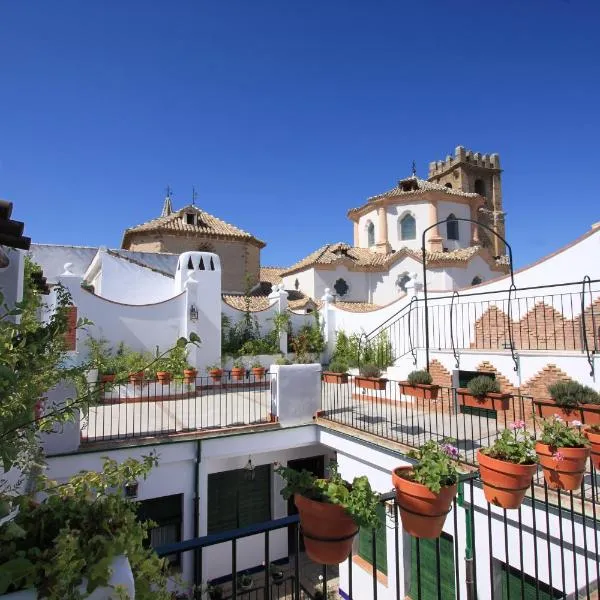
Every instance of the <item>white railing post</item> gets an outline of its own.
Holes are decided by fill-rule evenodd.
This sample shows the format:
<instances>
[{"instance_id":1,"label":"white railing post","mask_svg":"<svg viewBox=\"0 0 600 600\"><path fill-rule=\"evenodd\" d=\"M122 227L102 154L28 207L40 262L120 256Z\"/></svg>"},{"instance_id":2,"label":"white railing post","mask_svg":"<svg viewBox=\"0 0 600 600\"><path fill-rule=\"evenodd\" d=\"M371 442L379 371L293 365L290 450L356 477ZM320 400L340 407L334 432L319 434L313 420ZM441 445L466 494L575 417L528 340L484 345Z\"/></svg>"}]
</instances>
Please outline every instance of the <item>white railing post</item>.
<instances>
[{"instance_id":1,"label":"white railing post","mask_svg":"<svg viewBox=\"0 0 600 600\"><path fill-rule=\"evenodd\" d=\"M334 299L333 295L330 292L330 288L325 288L324 294L321 299L323 303L321 311L320 310L323 322L323 334L325 342L325 355L323 358L325 362L329 362L330 358L334 352L335 344L335 317L333 309L331 305Z\"/></svg>"}]
</instances>

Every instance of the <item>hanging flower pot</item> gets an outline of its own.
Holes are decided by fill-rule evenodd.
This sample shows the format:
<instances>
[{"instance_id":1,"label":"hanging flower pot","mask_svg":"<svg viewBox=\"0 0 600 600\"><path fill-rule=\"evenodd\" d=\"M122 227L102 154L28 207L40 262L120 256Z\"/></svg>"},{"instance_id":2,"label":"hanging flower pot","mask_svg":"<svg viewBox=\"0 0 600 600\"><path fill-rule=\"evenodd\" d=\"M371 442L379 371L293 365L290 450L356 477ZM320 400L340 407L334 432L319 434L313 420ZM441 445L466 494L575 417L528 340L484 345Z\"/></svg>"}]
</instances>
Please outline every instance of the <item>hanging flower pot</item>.
<instances>
[{"instance_id":1,"label":"hanging flower pot","mask_svg":"<svg viewBox=\"0 0 600 600\"><path fill-rule=\"evenodd\" d=\"M328 383L337 384L339 385L348 383L348 373L341 373L330 371L323 371L322 378L323 382Z\"/></svg>"},{"instance_id":2,"label":"hanging flower pot","mask_svg":"<svg viewBox=\"0 0 600 600\"><path fill-rule=\"evenodd\" d=\"M478 452L478 459L480 474L486 499L491 504L508 509L515 509L520 506L531 484L532 479L537 469L537 464L519 464L487 456L480 448Z\"/></svg>"},{"instance_id":3,"label":"hanging flower pot","mask_svg":"<svg viewBox=\"0 0 600 600\"><path fill-rule=\"evenodd\" d=\"M133 384L140 385L141 385L144 378L144 370L132 373L129 374L129 382Z\"/></svg>"},{"instance_id":4,"label":"hanging flower pot","mask_svg":"<svg viewBox=\"0 0 600 600\"><path fill-rule=\"evenodd\" d=\"M172 378L172 373L171 373L167 371L157 371L156 375L158 382L164 385L165 385L169 384Z\"/></svg>"},{"instance_id":5,"label":"hanging flower pot","mask_svg":"<svg viewBox=\"0 0 600 600\"><path fill-rule=\"evenodd\" d=\"M190 384L194 383L198 373L197 369L184 369L183 372L184 377L183 382L186 384Z\"/></svg>"},{"instance_id":6,"label":"hanging flower pot","mask_svg":"<svg viewBox=\"0 0 600 600\"><path fill-rule=\"evenodd\" d=\"M593 425L600 425L600 404L595 404L587 403L581 405L582 413L582 420L584 424L592 426Z\"/></svg>"},{"instance_id":7,"label":"hanging flower pot","mask_svg":"<svg viewBox=\"0 0 600 600\"><path fill-rule=\"evenodd\" d=\"M591 429L589 428L585 430L584 434L591 443L591 460L594 466L597 470L600 469L600 430L596 430L595 427Z\"/></svg>"},{"instance_id":8,"label":"hanging flower pot","mask_svg":"<svg viewBox=\"0 0 600 600\"><path fill-rule=\"evenodd\" d=\"M220 368L212 367L214 368L209 368L208 373L214 383L220 383L223 375L223 370Z\"/></svg>"},{"instance_id":9,"label":"hanging flower pot","mask_svg":"<svg viewBox=\"0 0 600 600\"><path fill-rule=\"evenodd\" d=\"M399 384L401 394L411 396L418 399L433 400L437 399L440 386L431 384L412 384L408 381L400 381Z\"/></svg>"},{"instance_id":10,"label":"hanging flower pot","mask_svg":"<svg viewBox=\"0 0 600 600\"><path fill-rule=\"evenodd\" d=\"M262 380L264 377L266 372L265 368L261 366L256 366L258 367L252 367L251 369L251 373L254 379L257 380Z\"/></svg>"},{"instance_id":11,"label":"hanging flower pot","mask_svg":"<svg viewBox=\"0 0 600 600\"><path fill-rule=\"evenodd\" d=\"M583 417L581 408L576 406L570 407L557 405L556 401L552 399L534 399L533 401L537 415L543 418L550 418L557 415L564 421L568 423L575 421L579 421L583 422Z\"/></svg>"},{"instance_id":12,"label":"hanging flower pot","mask_svg":"<svg viewBox=\"0 0 600 600\"><path fill-rule=\"evenodd\" d=\"M414 537L431 539L439 537L457 490L457 484L442 487L439 493L434 493L425 485L409 480L413 468L409 466L396 468L392 473L392 480L395 490L403 527L406 532Z\"/></svg>"},{"instance_id":13,"label":"hanging flower pot","mask_svg":"<svg viewBox=\"0 0 600 600\"><path fill-rule=\"evenodd\" d=\"M468 388L458 388L457 391L458 401L460 405L483 409L501 411L505 411L509 409L511 396L510 394L495 392L487 392L485 395L477 396L471 393Z\"/></svg>"},{"instance_id":14,"label":"hanging flower pot","mask_svg":"<svg viewBox=\"0 0 600 600\"><path fill-rule=\"evenodd\" d=\"M105 374L101 374L101 382L104 383L112 383L115 381L115 377L116 377L114 373L111 374L109 373Z\"/></svg>"},{"instance_id":15,"label":"hanging flower pot","mask_svg":"<svg viewBox=\"0 0 600 600\"><path fill-rule=\"evenodd\" d=\"M245 375L245 369L244 367L234 366L231 370L231 378L235 381L239 381L243 379Z\"/></svg>"},{"instance_id":16,"label":"hanging flower pot","mask_svg":"<svg viewBox=\"0 0 600 600\"><path fill-rule=\"evenodd\" d=\"M342 506L328 503L315 501L295 493L294 498L295 504L299 511L300 521L306 552L310 559L319 564L331 565L338 564L347 559L352 549L353 540L359 529L353 519L346 512Z\"/></svg>"},{"instance_id":17,"label":"hanging flower pot","mask_svg":"<svg viewBox=\"0 0 600 600\"><path fill-rule=\"evenodd\" d=\"M585 471L586 463L587 459L590 454L590 447L578 447L574 448L560 447L553 449L548 445L537 441L535 449L544 473L545 480L549 488L554 489L571 491L579 489L581 485Z\"/></svg>"}]
</instances>

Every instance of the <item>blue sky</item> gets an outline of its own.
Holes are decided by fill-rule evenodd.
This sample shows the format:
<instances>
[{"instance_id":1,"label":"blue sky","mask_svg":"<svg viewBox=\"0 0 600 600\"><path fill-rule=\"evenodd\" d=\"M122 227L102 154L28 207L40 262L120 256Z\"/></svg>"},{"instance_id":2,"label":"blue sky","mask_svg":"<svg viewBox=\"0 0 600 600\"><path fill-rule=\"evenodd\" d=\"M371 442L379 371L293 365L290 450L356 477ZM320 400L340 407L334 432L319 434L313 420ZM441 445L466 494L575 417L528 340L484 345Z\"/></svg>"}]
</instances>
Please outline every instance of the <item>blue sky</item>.
<instances>
[{"instance_id":1,"label":"blue sky","mask_svg":"<svg viewBox=\"0 0 600 600\"><path fill-rule=\"evenodd\" d=\"M200 207L265 239L262 263L287 266L326 242L352 241L352 226L345 213L409 174L413 158L422 177L430 160L441 159L459 144L480 152L497 152L501 154L508 239L514 247L516 265L522 266L567 243L600 220L598 193L600 78L600 3L595 0L507 0L494 2L435 0L260 0L120 1L42 0L35 2L3 2L0 7L0 196L15 202L14 217L26 222L26 233L37 242L119 246L123 229L158 215L167 183L173 188L176 208L188 203L195 185Z\"/></svg>"}]
</instances>

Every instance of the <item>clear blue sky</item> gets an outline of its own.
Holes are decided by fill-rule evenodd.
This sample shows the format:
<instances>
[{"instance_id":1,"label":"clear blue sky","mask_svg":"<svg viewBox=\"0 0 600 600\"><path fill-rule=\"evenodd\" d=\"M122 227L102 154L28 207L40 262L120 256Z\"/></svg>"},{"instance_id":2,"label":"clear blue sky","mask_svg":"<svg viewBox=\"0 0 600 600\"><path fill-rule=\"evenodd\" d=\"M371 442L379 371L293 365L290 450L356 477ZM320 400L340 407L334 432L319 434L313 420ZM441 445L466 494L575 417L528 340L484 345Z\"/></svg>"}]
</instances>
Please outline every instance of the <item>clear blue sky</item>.
<instances>
[{"instance_id":1,"label":"clear blue sky","mask_svg":"<svg viewBox=\"0 0 600 600\"><path fill-rule=\"evenodd\" d=\"M352 225L345 212L409 174L413 158L422 177L430 160L441 159L459 144L480 152L497 152L501 154L508 239L513 243L516 263L521 266L571 241L599 220L600 3L596 0L499 0L495 2L436 0L223 0L123 1L41 0L0 3L0 196L15 202L14 217L26 222L26 233L37 242L119 246L123 229L158 215L167 183L173 188L176 208L190 202L192 185L197 187L200 207L265 239L264 265L288 265L326 242L352 241Z\"/></svg>"}]
</instances>

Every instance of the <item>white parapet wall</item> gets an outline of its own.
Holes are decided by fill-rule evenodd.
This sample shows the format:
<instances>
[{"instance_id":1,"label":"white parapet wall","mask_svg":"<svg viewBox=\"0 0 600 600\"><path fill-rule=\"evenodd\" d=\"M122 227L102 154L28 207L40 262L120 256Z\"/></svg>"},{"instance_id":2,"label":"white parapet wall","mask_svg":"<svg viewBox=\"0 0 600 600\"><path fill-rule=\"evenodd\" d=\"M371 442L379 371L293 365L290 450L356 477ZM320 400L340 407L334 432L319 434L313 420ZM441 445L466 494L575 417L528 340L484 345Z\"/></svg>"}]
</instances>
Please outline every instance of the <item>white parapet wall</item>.
<instances>
[{"instance_id":1,"label":"white parapet wall","mask_svg":"<svg viewBox=\"0 0 600 600\"><path fill-rule=\"evenodd\" d=\"M321 364L316 363L312 364L282 365L272 365L271 370L272 383L274 389L272 413L277 415L280 424L284 427L306 424L311 422L321 403Z\"/></svg>"}]
</instances>

